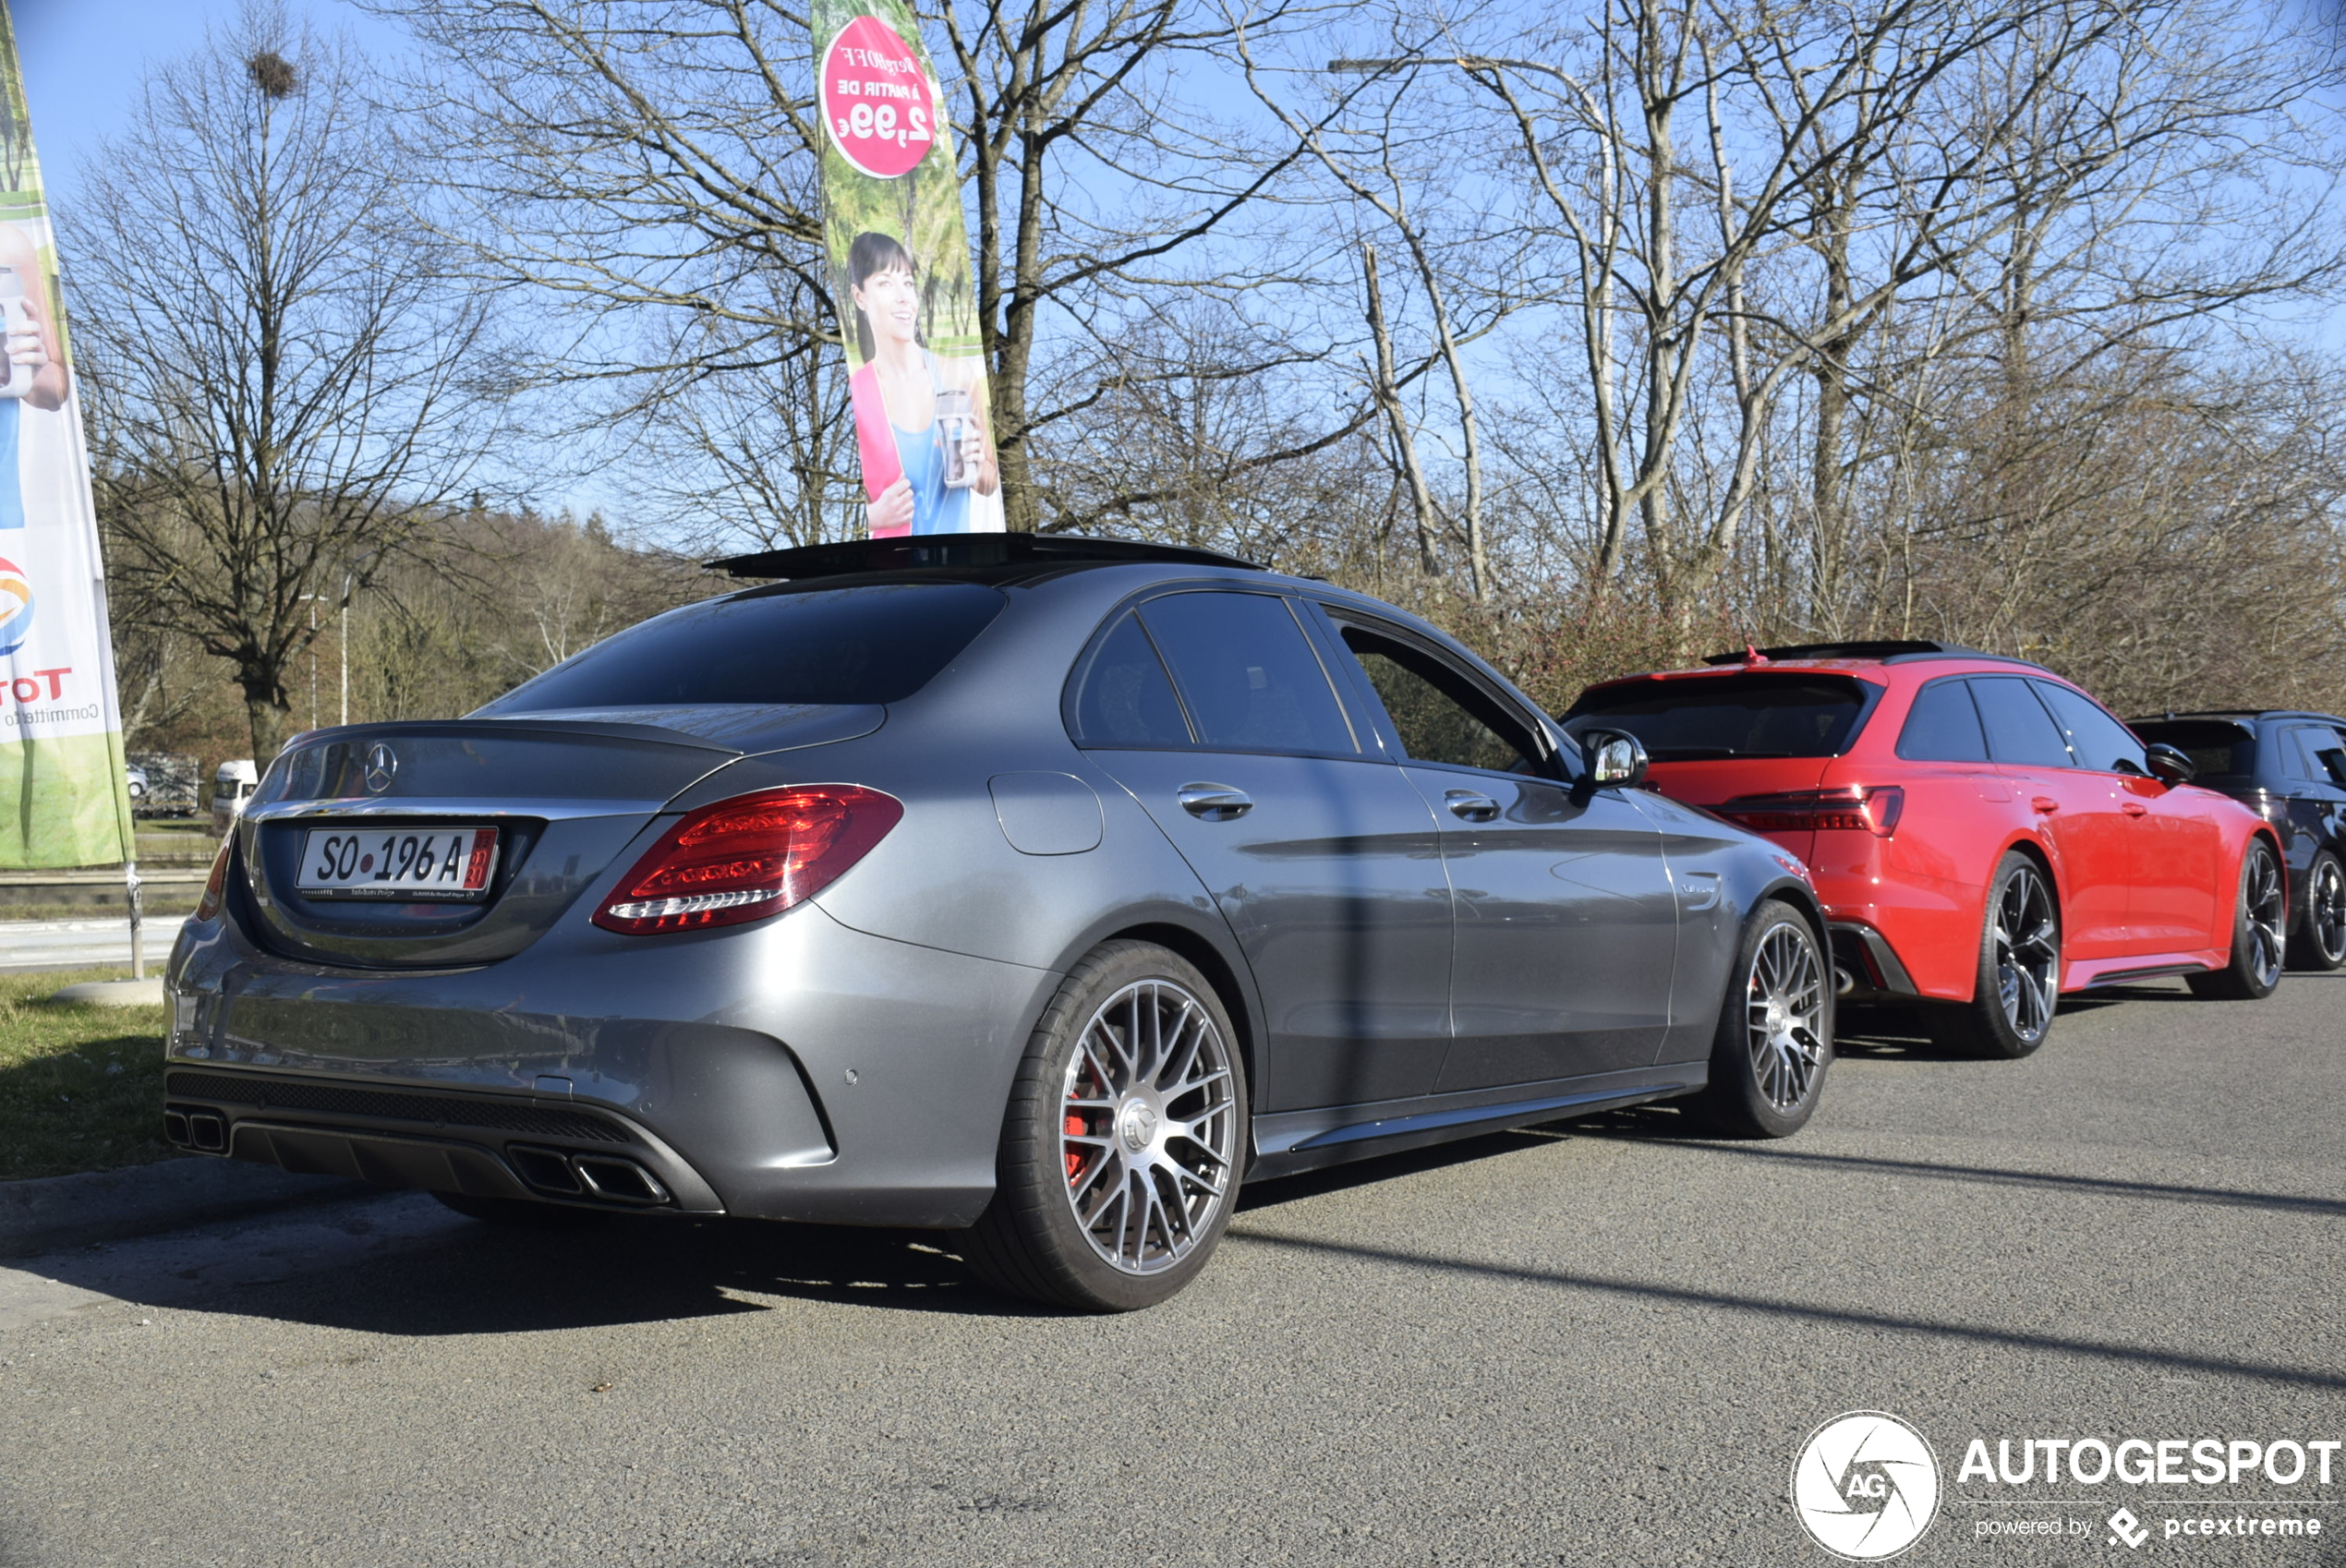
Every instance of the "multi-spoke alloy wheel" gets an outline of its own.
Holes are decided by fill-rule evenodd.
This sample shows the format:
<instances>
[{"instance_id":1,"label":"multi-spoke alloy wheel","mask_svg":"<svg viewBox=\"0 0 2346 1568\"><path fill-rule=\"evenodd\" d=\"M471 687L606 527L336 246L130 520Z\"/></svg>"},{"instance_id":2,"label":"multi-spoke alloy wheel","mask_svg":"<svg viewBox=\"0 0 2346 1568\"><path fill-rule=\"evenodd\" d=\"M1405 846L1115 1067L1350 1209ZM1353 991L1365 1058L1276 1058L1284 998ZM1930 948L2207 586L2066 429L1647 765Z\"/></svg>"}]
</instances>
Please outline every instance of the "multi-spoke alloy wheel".
<instances>
[{"instance_id":1,"label":"multi-spoke alloy wheel","mask_svg":"<svg viewBox=\"0 0 2346 1568\"><path fill-rule=\"evenodd\" d=\"M2024 862L2003 881L1990 913L1990 936L1998 1000L2011 1031L2029 1047L2040 1043L2051 1021L2059 983L2058 925L2050 892L2035 868Z\"/></svg>"},{"instance_id":2,"label":"multi-spoke alloy wheel","mask_svg":"<svg viewBox=\"0 0 2346 1568\"><path fill-rule=\"evenodd\" d=\"M2278 983L2282 969L2285 941L2285 897L2281 873L2276 859L2259 844L2251 855L2244 878L2243 898L2251 943L2250 965L2257 983L2268 987Z\"/></svg>"},{"instance_id":3,"label":"multi-spoke alloy wheel","mask_svg":"<svg viewBox=\"0 0 2346 1568\"><path fill-rule=\"evenodd\" d=\"M1131 1310L1174 1295L1204 1266L1232 1211L1249 1148L1247 1075L1224 1004L1194 965L1162 947L1121 938L1103 945L1073 966L1034 1031L1006 1108L995 1197L961 1239L961 1253L976 1274L999 1289L1079 1309Z\"/></svg>"},{"instance_id":4,"label":"multi-spoke alloy wheel","mask_svg":"<svg viewBox=\"0 0 2346 1568\"><path fill-rule=\"evenodd\" d=\"M1759 1091L1778 1110L1789 1110L1806 1101L1829 1053L1823 1019L1825 991L1821 967L1812 942L1792 924L1772 926L1760 941L1747 988L1748 1049Z\"/></svg>"},{"instance_id":5,"label":"multi-spoke alloy wheel","mask_svg":"<svg viewBox=\"0 0 2346 1568\"><path fill-rule=\"evenodd\" d=\"M1084 1028L1066 1068L1059 1140L1067 1201L1098 1257L1119 1270L1141 1275L1180 1262L1205 1232L1227 1191L1235 1149L1236 1115L1229 1052L1214 1020L1197 996L1169 980L1151 979L1125 986L1100 1007Z\"/></svg>"},{"instance_id":6,"label":"multi-spoke alloy wheel","mask_svg":"<svg viewBox=\"0 0 2346 1568\"><path fill-rule=\"evenodd\" d=\"M2279 857L2269 841L2260 836L2251 839L2243 854L2233 920L2229 961L2220 969L2185 977L2195 995L2219 999L2257 999L2272 994L2280 980L2287 946L2286 884Z\"/></svg>"},{"instance_id":7,"label":"multi-spoke alloy wheel","mask_svg":"<svg viewBox=\"0 0 2346 1568\"><path fill-rule=\"evenodd\" d=\"M2346 869L2329 850L2318 851L2307 877L2304 923L2290 956L2303 968L2330 971L2346 966Z\"/></svg>"},{"instance_id":8,"label":"multi-spoke alloy wheel","mask_svg":"<svg viewBox=\"0 0 2346 1568\"><path fill-rule=\"evenodd\" d=\"M1708 1084L1684 1106L1691 1120L1714 1131L1735 1137L1784 1137L1799 1129L1814 1111L1832 1056L1833 1001L1822 950L1808 917L1782 900L1768 899L1754 911L1745 927L1714 1035Z\"/></svg>"},{"instance_id":9,"label":"multi-spoke alloy wheel","mask_svg":"<svg viewBox=\"0 0 2346 1568\"><path fill-rule=\"evenodd\" d=\"M2047 1039L2057 1006L2061 978L2061 912L2057 894L2042 865L2025 852L2006 853L1989 880L1972 998L1965 1003L1926 1004L1923 1016L1934 1039L1945 1049L1972 1055L2014 1059L2033 1053Z\"/></svg>"}]
</instances>

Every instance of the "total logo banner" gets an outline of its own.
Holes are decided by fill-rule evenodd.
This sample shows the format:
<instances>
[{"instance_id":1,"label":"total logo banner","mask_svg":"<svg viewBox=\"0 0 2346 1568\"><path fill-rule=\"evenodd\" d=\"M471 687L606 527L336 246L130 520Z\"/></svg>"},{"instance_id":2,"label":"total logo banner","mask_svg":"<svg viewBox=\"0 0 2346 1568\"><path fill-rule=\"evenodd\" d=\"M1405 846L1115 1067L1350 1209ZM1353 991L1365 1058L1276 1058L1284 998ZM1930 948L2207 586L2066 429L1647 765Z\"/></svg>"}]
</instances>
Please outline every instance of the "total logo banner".
<instances>
[{"instance_id":1,"label":"total logo banner","mask_svg":"<svg viewBox=\"0 0 2346 1568\"><path fill-rule=\"evenodd\" d=\"M1791 1478L1790 1501L1798 1521L1819 1546L1838 1558L1862 1562L1895 1558L1921 1541L1946 1514L1962 1536L1981 1544L2062 1538L2099 1555L2151 1552L2166 1542L2199 1547L2230 1538L2258 1560L2267 1549L2313 1545L2346 1526L2325 1519L2336 1502L2324 1490L2346 1478L2346 1440L2284 1434L2219 1437L2159 1433L1967 1436L1952 1475L1943 1473L1938 1451L1916 1426L1889 1412L1855 1410L1820 1424L1797 1451Z\"/></svg>"}]
</instances>

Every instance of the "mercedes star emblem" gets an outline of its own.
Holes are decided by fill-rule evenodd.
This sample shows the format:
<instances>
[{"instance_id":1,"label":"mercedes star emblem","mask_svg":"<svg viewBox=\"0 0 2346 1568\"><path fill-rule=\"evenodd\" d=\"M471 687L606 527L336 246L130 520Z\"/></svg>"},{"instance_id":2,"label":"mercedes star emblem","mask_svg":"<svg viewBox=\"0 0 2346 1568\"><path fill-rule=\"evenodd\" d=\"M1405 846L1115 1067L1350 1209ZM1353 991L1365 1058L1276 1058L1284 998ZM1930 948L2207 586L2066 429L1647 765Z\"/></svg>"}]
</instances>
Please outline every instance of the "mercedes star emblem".
<instances>
[{"instance_id":1,"label":"mercedes star emblem","mask_svg":"<svg viewBox=\"0 0 2346 1568\"><path fill-rule=\"evenodd\" d=\"M367 753L364 778L369 793L381 794L389 789L396 773L399 759L388 743L377 742Z\"/></svg>"}]
</instances>

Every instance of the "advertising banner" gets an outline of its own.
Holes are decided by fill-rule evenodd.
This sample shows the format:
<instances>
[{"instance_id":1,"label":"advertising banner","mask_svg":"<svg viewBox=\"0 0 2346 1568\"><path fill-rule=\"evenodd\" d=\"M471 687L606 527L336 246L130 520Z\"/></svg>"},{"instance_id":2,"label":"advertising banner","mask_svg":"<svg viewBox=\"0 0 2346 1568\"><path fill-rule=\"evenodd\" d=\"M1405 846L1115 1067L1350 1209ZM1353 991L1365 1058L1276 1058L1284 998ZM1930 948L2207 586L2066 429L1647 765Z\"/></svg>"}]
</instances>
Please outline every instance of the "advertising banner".
<instances>
[{"instance_id":1,"label":"advertising banner","mask_svg":"<svg viewBox=\"0 0 2346 1568\"><path fill-rule=\"evenodd\" d=\"M816 0L811 10L821 112L826 125L822 184L830 280L847 356L869 536L877 537L1001 530L1003 515L958 168L941 93L911 9L901 0Z\"/></svg>"},{"instance_id":2,"label":"advertising banner","mask_svg":"<svg viewBox=\"0 0 2346 1568\"><path fill-rule=\"evenodd\" d=\"M67 350L56 258L30 131L11 18L0 6L0 332L6 338L0 359L0 869L121 863L132 859L133 844L103 583L79 409Z\"/></svg>"}]
</instances>

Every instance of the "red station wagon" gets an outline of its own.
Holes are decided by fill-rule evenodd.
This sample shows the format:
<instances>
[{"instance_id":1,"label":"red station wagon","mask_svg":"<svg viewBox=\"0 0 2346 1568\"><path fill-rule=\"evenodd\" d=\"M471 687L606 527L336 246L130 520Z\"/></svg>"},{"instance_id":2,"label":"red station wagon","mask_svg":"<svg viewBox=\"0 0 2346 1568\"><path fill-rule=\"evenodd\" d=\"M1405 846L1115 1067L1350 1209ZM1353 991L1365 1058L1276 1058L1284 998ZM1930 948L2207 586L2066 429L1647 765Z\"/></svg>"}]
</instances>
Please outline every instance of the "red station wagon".
<instances>
[{"instance_id":1,"label":"red station wagon","mask_svg":"<svg viewBox=\"0 0 2346 1568\"><path fill-rule=\"evenodd\" d=\"M1936 642L1806 645L1714 657L1706 669L1640 675L1590 687L1566 717L1569 730L1615 730L1642 742L1657 790L1761 832L1808 862L1831 919L1838 983L1845 996L1919 1000L1941 1044L1991 1055L2023 1056L2043 1043L2059 993L2178 974L2201 996L2261 998L2278 984L2288 922L2279 847L2261 817L2232 799L2190 784L2191 762L2177 750L2145 743L2078 688L2039 666Z\"/></svg>"}]
</instances>

